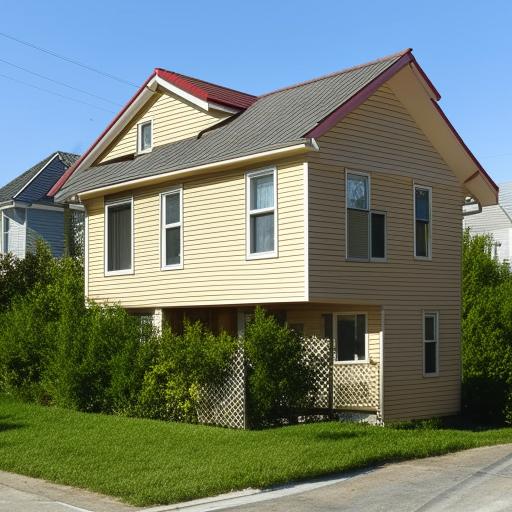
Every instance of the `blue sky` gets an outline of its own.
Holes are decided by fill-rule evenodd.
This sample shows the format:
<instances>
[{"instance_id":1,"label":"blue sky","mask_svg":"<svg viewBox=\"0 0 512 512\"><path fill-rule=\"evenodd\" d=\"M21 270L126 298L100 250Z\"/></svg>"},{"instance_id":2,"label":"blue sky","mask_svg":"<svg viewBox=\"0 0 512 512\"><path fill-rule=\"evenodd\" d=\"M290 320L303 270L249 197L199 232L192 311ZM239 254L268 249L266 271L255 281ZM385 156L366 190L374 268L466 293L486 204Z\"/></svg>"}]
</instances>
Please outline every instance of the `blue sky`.
<instances>
[{"instance_id":1,"label":"blue sky","mask_svg":"<svg viewBox=\"0 0 512 512\"><path fill-rule=\"evenodd\" d=\"M512 3L504 1L472 2L431 0L427 2L395 1L380 2L326 1L209 1L181 2L157 0L146 2L128 0L75 2L18 0L2 4L0 31L137 84L142 83L155 67L163 67L256 94L261 93L412 47L416 57L442 95L441 105L470 148L497 183L512 180ZM79 153L85 150L136 89L83 69L0 36L0 104L2 115L0 126L0 186L57 149ZM107 99L110 103L33 76L2 61L22 67ZM10 80L6 76L94 105L99 108L71 101Z\"/></svg>"}]
</instances>

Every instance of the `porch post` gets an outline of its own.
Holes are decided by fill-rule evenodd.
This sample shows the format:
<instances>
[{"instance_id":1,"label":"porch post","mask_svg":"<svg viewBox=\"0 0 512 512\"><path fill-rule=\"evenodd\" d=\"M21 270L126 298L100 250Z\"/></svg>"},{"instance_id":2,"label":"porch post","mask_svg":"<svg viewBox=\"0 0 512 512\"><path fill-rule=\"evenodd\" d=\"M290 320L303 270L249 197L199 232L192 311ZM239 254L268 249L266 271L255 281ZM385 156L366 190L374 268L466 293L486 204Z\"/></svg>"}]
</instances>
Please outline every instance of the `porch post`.
<instances>
[{"instance_id":1,"label":"porch post","mask_svg":"<svg viewBox=\"0 0 512 512\"><path fill-rule=\"evenodd\" d=\"M153 313L152 318L152 322L153 326L156 331L159 335L162 331L163 321L163 312L162 308L156 308Z\"/></svg>"},{"instance_id":2,"label":"porch post","mask_svg":"<svg viewBox=\"0 0 512 512\"><path fill-rule=\"evenodd\" d=\"M380 350L379 373L379 401L378 416L379 414L382 424L384 420L384 353L385 319L385 313L384 308L385 307L381 306L381 319L380 342Z\"/></svg>"}]
</instances>

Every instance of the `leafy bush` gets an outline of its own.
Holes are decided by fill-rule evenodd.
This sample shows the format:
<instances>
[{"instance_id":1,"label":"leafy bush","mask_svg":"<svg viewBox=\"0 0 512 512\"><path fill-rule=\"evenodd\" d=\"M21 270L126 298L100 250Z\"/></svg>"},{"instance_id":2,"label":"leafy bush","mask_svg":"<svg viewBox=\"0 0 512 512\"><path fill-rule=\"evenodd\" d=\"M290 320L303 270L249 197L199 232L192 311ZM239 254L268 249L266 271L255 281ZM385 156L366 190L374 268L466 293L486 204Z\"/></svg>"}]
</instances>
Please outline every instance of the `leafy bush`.
<instances>
[{"instance_id":1,"label":"leafy bush","mask_svg":"<svg viewBox=\"0 0 512 512\"><path fill-rule=\"evenodd\" d=\"M497 261L492 257L493 239L488 236L471 236L467 230L464 235L463 268L462 354L463 370L463 404L465 412L479 420L493 423L512 422L512 276L508 265Z\"/></svg>"},{"instance_id":2,"label":"leafy bush","mask_svg":"<svg viewBox=\"0 0 512 512\"><path fill-rule=\"evenodd\" d=\"M280 326L275 318L258 307L252 320L246 328L244 348L248 363L248 380L247 384L249 423L254 428L279 424L283 422L295 422L301 410L312 406L316 392L316 367L313 360L306 355L306 351L299 334L285 326Z\"/></svg>"},{"instance_id":3,"label":"leafy bush","mask_svg":"<svg viewBox=\"0 0 512 512\"><path fill-rule=\"evenodd\" d=\"M35 253L28 253L24 259L20 259L9 253L0 256L0 312L8 310L15 299L22 297L37 286L43 286L47 284L51 281L55 265L50 249L40 240L37 244Z\"/></svg>"},{"instance_id":4,"label":"leafy bush","mask_svg":"<svg viewBox=\"0 0 512 512\"><path fill-rule=\"evenodd\" d=\"M192 422L197 422L197 406L200 395L199 391L202 386L211 386L223 384L237 346L237 340L224 332L216 336L199 322L193 323L185 322L183 335L177 335L167 327L163 331L155 363L145 376L143 386L135 413L140 416L161 419Z\"/></svg>"},{"instance_id":5,"label":"leafy bush","mask_svg":"<svg viewBox=\"0 0 512 512\"><path fill-rule=\"evenodd\" d=\"M146 369L152 364L156 344L151 326L141 327L139 321L117 306L100 306L94 303L86 304L84 298L82 265L77 259L67 258L59 260L47 259L45 249L40 246L38 258L33 259L41 269L41 275L24 294L12 299L10 308L0 315L0 385L6 391L23 399L47 403L85 411L120 412L130 409L137 402ZM20 262L11 260L14 270L9 270L13 276Z\"/></svg>"}]
</instances>

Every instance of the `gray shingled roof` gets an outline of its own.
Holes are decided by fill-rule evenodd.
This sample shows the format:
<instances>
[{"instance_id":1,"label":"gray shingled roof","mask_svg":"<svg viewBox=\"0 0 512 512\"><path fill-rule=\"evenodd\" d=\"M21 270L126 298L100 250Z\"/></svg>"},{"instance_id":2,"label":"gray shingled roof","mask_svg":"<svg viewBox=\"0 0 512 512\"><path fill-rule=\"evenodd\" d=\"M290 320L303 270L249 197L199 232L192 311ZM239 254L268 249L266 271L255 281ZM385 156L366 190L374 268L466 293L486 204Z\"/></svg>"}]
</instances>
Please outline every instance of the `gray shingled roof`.
<instances>
[{"instance_id":1,"label":"gray shingled roof","mask_svg":"<svg viewBox=\"0 0 512 512\"><path fill-rule=\"evenodd\" d=\"M131 160L115 162L85 169L79 169L71 177L56 197L68 197L74 194L131 180L239 157L298 144L305 141L304 136L334 110L363 88L400 58L404 54L397 54L386 59L337 73L262 96L250 107L228 123L205 133L199 138L192 138L157 147L149 154L137 156Z\"/></svg>"},{"instance_id":2,"label":"gray shingled roof","mask_svg":"<svg viewBox=\"0 0 512 512\"><path fill-rule=\"evenodd\" d=\"M68 168L79 159L79 155L58 151L53 153L8 183L0 189L0 203L2 203L14 200L16 197L33 178L51 161L57 152L63 162Z\"/></svg>"}]
</instances>

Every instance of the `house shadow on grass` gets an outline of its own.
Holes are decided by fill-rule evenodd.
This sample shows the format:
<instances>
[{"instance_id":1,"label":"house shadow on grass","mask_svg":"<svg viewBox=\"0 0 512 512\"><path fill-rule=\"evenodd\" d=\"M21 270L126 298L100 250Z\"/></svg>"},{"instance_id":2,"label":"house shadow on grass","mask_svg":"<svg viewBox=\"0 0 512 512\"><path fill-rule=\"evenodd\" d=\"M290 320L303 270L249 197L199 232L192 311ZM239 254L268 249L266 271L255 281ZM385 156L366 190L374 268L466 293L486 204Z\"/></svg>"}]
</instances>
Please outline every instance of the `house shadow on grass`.
<instances>
[{"instance_id":1,"label":"house shadow on grass","mask_svg":"<svg viewBox=\"0 0 512 512\"><path fill-rule=\"evenodd\" d=\"M26 425L20 422L13 421L10 416L0 416L0 434L3 432L24 428Z\"/></svg>"}]
</instances>

